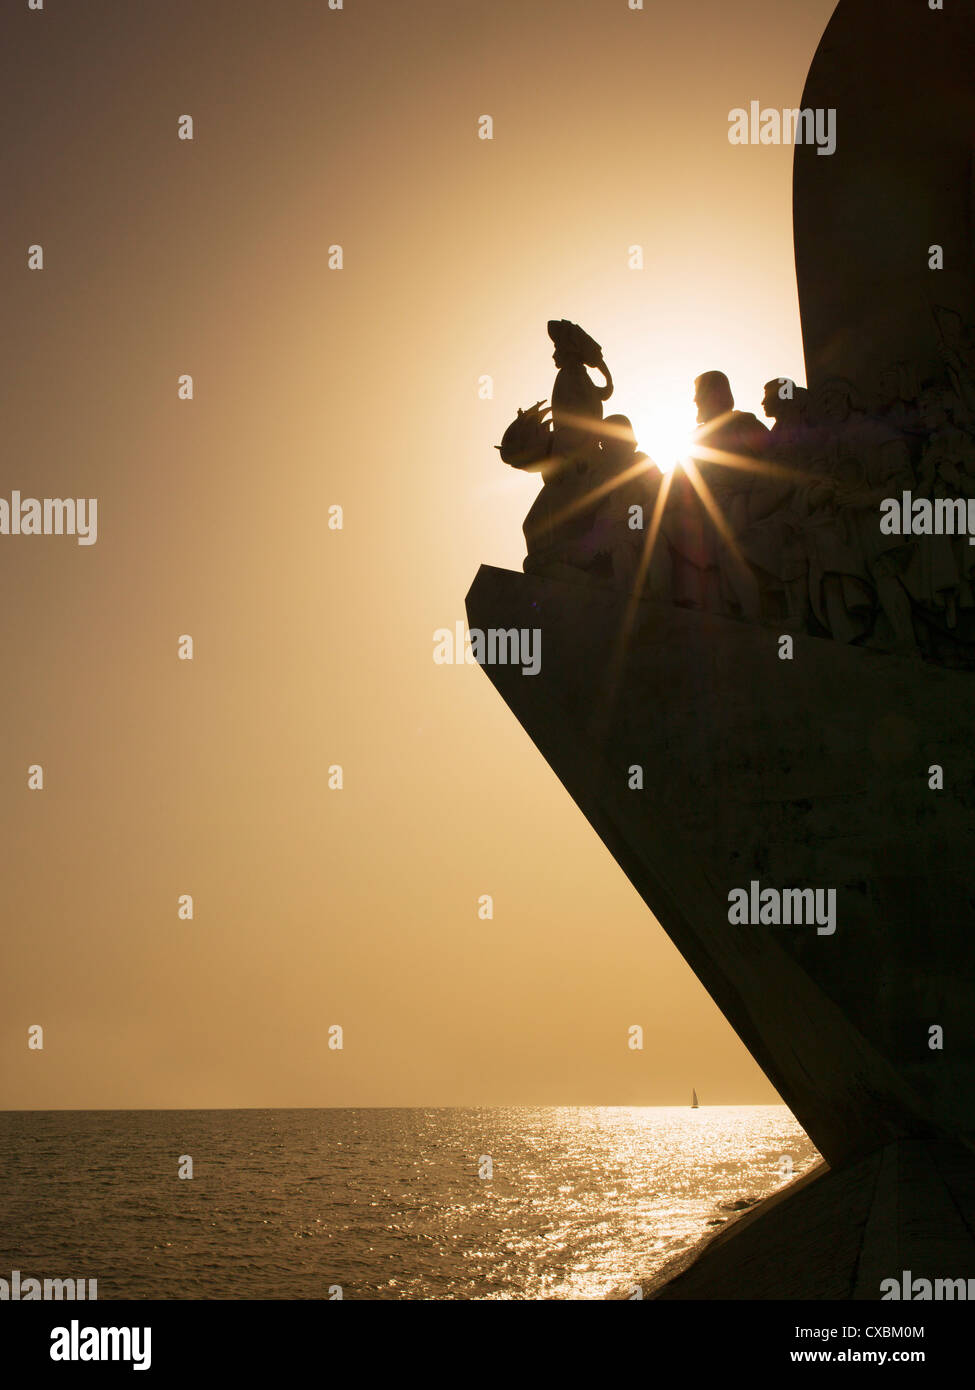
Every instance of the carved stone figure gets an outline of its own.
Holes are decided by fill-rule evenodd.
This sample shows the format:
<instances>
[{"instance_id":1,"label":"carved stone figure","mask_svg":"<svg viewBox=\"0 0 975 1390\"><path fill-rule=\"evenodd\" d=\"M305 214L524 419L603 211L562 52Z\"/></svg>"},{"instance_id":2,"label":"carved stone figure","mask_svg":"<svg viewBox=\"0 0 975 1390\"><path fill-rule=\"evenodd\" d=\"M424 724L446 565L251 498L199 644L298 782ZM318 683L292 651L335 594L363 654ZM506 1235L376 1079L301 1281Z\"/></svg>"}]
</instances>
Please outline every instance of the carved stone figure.
<instances>
[{"instance_id":1,"label":"carved stone figure","mask_svg":"<svg viewBox=\"0 0 975 1390\"><path fill-rule=\"evenodd\" d=\"M500 449L503 460L514 467L543 474L543 486L525 520L526 572L546 572L579 559L579 547L592 520L593 504L590 495L594 473L598 468L603 402L612 394L613 384L599 345L579 326L566 320L551 320L547 329L555 347L553 357L558 370L553 388L550 420L543 401L520 413L505 433ZM606 383L599 387L588 374L589 366L601 372Z\"/></svg>"},{"instance_id":2,"label":"carved stone figure","mask_svg":"<svg viewBox=\"0 0 975 1390\"><path fill-rule=\"evenodd\" d=\"M661 601L893 651L975 669L975 546L969 545L967 501L975 498L975 336L954 312L937 308L935 316L943 363L940 378L920 386L912 364L902 361L879 370L869 395L848 379L828 378L811 394L784 376L766 382L763 406L772 430L736 407L724 373L706 372L694 382L699 424L688 461L667 478L637 449L631 424L624 415L602 420L602 406L613 386L599 346L580 327L562 320L549 323L558 371L550 409L544 401L518 413L500 445L504 461L522 470L542 472L543 486L525 522L527 572L581 576ZM935 514L954 502L960 530L919 535L909 519L893 531L880 525L882 503L905 497L927 502ZM606 384L597 385L589 370L601 370Z\"/></svg>"},{"instance_id":3,"label":"carved stone figure","mask_svg":"<svg viewBox=\"0 0 975 1390\"><path fill-rule=\"evenodd\" d=\"M565 320L550 320L547 327L555 348L553 359L558 370L552 393L553 453L577 465L591 463L594 447L598 447L603 404L613 393L612 379L603 359L601 347L577 325ZM587 368L598 370L604 377L605 383L601 388L590 377Z\"/></svg>"},{"instance_id":4,"label":"carved stone figure","mask_svg":"<svg viewBox=\"0 0 975 1390\"><path fill-rule=\"evenodd\" d=\"M658 501L664 480L659 468L637 449L631 421L624 415L613 415L604 420L598 461L593 474L596 505L588 544L597 572L602 563L602 573L624 592L631 593L638 586L642 594L659 599L670 599L672 580L669 546L659 532Z\"/></svg>"},{"instance_id":5,"label":"carved stone figure","mask_svg":"<svg viewBox=\"0 0 975 1390\"><path fill-rule=\"evenodd\" d=\"M685 606L706 608L712 611L734 611L753 621L760 617L759 584L738 543L752 521L751 505L757 476L756 463L767 443L768 432L753 414L737 411L726 374L708 371L694 383L699 426L692 451L694 461L675 483L663 526L675 556L675 598Z\"/></svg>"},{"instance_id":6,"label":"carved stone figure","mask_svg":"<svg viewBox=\"0 0 975 1390\"><path fill-rule=\"evenodd\" d=\"M957 630L959 611L975 609L972 578L975 567L975 548L969 545L967 536L934 535L916 540L905 576L906 587L927 621L942 623L949 630ZM948 401L955 398L948 392L933 388L923 392L919 403L920 417L927 432L913 495L933 500L975 497L975 439L949 421Z\"/></svg>"}]
</instances>

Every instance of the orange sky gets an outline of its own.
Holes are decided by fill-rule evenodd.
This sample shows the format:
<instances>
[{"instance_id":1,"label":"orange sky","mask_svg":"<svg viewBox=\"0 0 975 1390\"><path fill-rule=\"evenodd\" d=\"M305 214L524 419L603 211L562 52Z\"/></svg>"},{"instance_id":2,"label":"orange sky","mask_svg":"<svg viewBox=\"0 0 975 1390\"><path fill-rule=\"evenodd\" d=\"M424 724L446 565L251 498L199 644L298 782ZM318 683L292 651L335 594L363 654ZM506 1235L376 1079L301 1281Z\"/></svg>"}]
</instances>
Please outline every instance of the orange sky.
<instances>
[{"instance_id":1,"label":"orange sky","mask_svg":"<svg viewBox=\"0 0 975 1390\"><path fill-rule=\"evenodd\" d=\"M694 1084L705 1102L768 1102L773 1092L479 669L434 665L432 632L464 617L463 598L480 562L520 569L523 519L539 483L504 467L493 448L516 409L548 395L553 377L547 319L578 320L602 344L618 388L608 409L631 413L649 450L703 369L727 370L742 408L757 410L768 377L803 374L791 237L791 149L729 145L727 112L740 105L795 105L832 0L708 0L631 12L623 0L350 0L336 13L320 0L89 2L5 13L2 236L4 495L98 497L99 541L86 548L65 537L0 537L4 736L0 749L6 908L0 981L0 1107L683 1103ZM177 921L178 894L195 896L195 921ZM45 790L27 791L27 767L44 765ZM26 1049L30 1024L45 1026L44 1052ZM30 244L44 245L44 271L25 269ZM193 663L175 659L181 633L195 639ZM194 374L195 400L176 399L182 372ZM194 142L176 139L181 114L194 115ZM626 1047L632 1023L647 1033L642 1054ZM475 138L480 115L494 117L494 141ZM477 898L494 897L495 920L478 921ZM345 1049L328 1050L328 1026L343 1025ZM342 532L325 527L331 503L345 510ZM327 769L342 764L345 789L328 791ZM626 268L630 245L644 247L645 270ZM326 267L333 243L344 246L344 269ZM481 376L493 377L494 399L477 398Z\"/></svg>"}]
</instances>

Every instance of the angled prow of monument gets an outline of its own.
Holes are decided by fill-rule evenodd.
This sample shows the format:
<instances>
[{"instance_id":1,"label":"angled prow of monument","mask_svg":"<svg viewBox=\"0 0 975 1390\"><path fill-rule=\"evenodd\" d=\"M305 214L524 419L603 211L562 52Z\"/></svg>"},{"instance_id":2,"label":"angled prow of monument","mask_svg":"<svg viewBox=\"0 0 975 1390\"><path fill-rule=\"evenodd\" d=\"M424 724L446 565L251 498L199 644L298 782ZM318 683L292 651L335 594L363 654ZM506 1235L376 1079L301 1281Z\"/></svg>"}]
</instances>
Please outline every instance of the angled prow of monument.
<instances>
[{"instance_id":1,"label":"angled prow of monument","mask_svg":"<svg viewBox=\"0 0 975 1390\"><path fill-rule=\"evenodd\" d=\"M501 446L506 463L541 472L544 483L527 521L524 573L481 567L466 600L471 627L539 630L542 662L532 677L513 664L486 665L484 671L827 1162L729 1225L651 1291L660 1298L881 1298L886 1279L975 1279L975 546L964 529L975 494L975 245L972 144L975 121L975 5L957 3L937 13L911 0L841 0L812 63L802 106L836 108L837 153L796 146L794 199L795 243L808 386L769 406L771 432L736 410L720 371L698 379L701 452L693 456L708 499L682 475L660 475L639 452L625 416L603 419L602 350L578 324L551 321L560 379L551 422L538 406L518 417ZM915 522L884 529L888 497ZM933 269L935 239L944 247L944 272Z\"/></svg>"}]
</instances>

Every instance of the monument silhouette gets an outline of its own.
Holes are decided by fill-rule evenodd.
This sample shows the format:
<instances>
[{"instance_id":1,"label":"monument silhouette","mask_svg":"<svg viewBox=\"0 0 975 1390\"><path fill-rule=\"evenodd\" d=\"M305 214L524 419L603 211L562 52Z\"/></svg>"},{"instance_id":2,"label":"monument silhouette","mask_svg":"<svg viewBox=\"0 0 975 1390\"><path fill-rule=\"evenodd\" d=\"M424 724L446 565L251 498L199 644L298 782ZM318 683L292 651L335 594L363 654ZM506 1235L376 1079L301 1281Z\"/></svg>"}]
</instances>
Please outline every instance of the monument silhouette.
<instances>
[{"instance_id":1,"label":"monument silhouette","mask_svg":"<svg viewBox=\"0 0 975 1390\"><path fill-rule=\"evenodd\" d=\"M528 679L515 666L485 665L487 675L827 1161L726 1227L651 1288L658 1298L880 1298L883 1280L975 1278L975 551L966 534L893 534L880 529L882 498L913 493L936 514L962 516L975 491L975 82L975 5L957 2L935 12L912 0L840 0L813 61L801 106L836 108L838 141L833 157L796 146L793 229L809 396L774 376L765 391L773 431L742 429L727 400L719 411L719 449L700 436L699 463L664 479L634 451L606 448L598 387L588 399L581 375L603 360L584 348L575 355L575 417L553 430L541 403L516 419L501 446L505 461L544 472L523 574L482 566L466 599L471 627L541 631L541 671ZM815 916L829 900L836 917Z\"/></svg>"}]
</instances>

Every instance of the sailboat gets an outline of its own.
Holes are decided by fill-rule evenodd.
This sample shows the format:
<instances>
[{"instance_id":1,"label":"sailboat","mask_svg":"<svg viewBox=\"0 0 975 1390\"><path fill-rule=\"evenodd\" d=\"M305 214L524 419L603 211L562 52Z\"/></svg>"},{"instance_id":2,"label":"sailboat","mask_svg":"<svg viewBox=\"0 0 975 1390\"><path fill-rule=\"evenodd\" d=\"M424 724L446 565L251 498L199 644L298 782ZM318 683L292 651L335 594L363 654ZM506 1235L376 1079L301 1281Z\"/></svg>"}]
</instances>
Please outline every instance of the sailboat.
<instances>
[{"instance_id":1,"label":"sailboat","mask_svg":"<svg viewBox=\"0 0 975 1390\"><path fill-rule=\"evenodd\" d=\"M699 1103L697 1094L695 1089L692 1088L692 1097L691 1108L699 1108Z\"/></svg>"}]
</instances>

